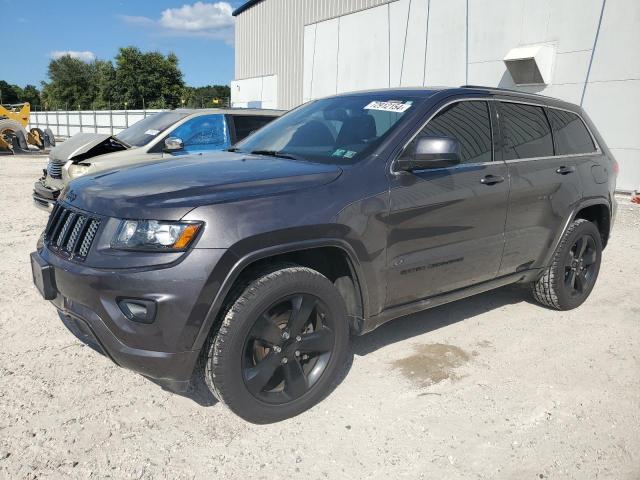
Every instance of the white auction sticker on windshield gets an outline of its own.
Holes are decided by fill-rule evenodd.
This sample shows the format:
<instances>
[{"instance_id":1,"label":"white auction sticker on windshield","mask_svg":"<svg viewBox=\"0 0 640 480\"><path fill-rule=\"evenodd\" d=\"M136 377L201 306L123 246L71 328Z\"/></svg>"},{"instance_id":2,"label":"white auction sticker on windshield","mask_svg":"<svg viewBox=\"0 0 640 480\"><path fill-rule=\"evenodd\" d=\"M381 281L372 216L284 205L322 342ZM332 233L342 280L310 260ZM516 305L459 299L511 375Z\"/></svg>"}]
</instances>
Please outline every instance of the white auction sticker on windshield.
<instances>
[{"instance_id":1,"label":"white auction sticker on windshield","mask_svg":"<svg viewBox=\"0 0 640 480\"><path fill-rule=\"evenodd\" d=\"M391 100L389 101L373 101L364 107L364 109L371 110L389 111L390 112L400 113L404 112L410 108L413 102L409 101L405 102L399 101L395 101Z\"/></svg>"},{"instance_id":2,"label":"white auction sticker on windshield","mask_svg":"<svg viewBox=\"0 0 640 480\"><path fill-rule=\"evenodd\" d=\"M150 129L145 132L146 136L147 135L155 136L159 134L160 130Z\"/></svg>"}]
</instances>

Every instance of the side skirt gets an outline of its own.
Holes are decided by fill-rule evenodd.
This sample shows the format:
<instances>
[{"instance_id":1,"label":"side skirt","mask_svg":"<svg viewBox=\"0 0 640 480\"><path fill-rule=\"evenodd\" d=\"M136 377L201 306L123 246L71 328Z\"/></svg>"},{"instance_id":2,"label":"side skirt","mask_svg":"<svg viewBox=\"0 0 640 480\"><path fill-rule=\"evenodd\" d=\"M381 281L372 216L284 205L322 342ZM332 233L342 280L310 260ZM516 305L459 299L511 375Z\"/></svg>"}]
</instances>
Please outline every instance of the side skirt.
<instances>
[{"instance_id":1,"label":"side skirt","mask_svg":"<svg viewBox=\"0 0 640 480\"><path fill-rule=\"evenodd\" d=\"M364 322L363 327L359 334L363 334L369 332L386 323L394 319L438 306L465 298L514 283L534 281L541 270L535 269L519 272L467 287L414 302L388 308L384 310L379 314L368 319Z\"/></svg>"}]
</instances>

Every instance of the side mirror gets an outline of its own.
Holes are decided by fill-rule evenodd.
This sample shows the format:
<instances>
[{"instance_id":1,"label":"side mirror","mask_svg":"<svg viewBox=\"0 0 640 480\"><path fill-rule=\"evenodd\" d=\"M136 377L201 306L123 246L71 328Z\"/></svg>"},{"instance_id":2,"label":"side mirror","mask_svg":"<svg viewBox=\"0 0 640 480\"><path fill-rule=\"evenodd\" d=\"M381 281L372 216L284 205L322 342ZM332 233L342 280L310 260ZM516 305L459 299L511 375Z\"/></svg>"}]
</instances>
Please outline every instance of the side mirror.
<instances>
[{"instance_id":1,"label":"side mirror","mask_svg":"<svg viewBox=\"0 0 640 480\"><path fill-rule=\"evenodd\" d=\"M165 146L164 151L167 152L182 150L184 147L183 140L177 137L169 137L165 139Z\"/></svg>"},{"instance_id":2,"label":"side mirror","mask_svg":"<svg viewBox=\"0 0 640 480\"><path fill-rule=\"evenodd\" d=\"M402 171L410 171L423 169L444 168L453 166L460 163L460 145L457 139L446 137L422 137L413 142L409 147L396 162L396 169Z\"/></svg>"}]
</instances>

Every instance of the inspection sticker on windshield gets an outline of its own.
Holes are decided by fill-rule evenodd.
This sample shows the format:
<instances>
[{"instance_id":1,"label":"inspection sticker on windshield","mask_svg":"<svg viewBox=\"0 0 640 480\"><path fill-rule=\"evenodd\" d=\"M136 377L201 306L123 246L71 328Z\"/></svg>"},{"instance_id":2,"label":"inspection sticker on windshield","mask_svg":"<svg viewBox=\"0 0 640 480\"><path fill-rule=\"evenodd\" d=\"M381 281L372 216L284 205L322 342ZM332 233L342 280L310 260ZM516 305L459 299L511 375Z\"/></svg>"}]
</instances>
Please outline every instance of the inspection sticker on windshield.
<instances>
[{"instance_id":1,"label":"inspection sticker on windshield","mask_svg":"<svg viewBox=\"0 0 640 480\"><path fill-rule=\"evenodd\" d=\"M145 132L146 136L147 135L155 136L159 134L160 130L150 129Z\"/></svg>"},{"instance_id":2,"label":"inspection sticker on windshield","mask_svg":"<svg viewBox=\"0 0 640 480\"><path fill-rule=\"evenodd\" d=\"M391 101L373 101L364 107L364 109L371 110L376 110L393 112L400 113L404 112L410 108L412 104L412 101L408 101L406 102L390 100Z\"/></svg>"},{"instance_id":3,"label":"inspection sticker on windshield","mask_svg":"<svg viewBox=\"0 0 640 480\"><path fill-rule=\"evenodd\" d=\"M332 156L336 157L353 158L357 153L358 152L342 149L338 149L333 152Z\"/></svg>"}]
</instances>

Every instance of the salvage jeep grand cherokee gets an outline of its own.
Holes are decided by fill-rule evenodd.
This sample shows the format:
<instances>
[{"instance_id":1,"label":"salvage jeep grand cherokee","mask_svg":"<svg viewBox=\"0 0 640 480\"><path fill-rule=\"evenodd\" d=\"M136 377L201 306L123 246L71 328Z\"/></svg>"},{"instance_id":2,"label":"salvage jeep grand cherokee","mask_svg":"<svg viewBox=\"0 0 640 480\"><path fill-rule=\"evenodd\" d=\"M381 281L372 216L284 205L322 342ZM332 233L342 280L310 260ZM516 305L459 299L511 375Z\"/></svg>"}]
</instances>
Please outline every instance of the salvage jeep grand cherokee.
<instances>
[{"instance_id":1,"label":"salvage jeep grand cherokee","mask_svg":"<svg viewBox=\"0 0 640 480\"><path fill-rule=\"evenodd\" d=\"M397 317L516 282L531 284L534 297L545 306L565 311L583 304L594 286L615 213L614 187L618 167L604 141L580 107L550 98L482 87L450 89L398 89L345 94L310 102L274 121L228 151L173 160L78 178L65 189L56 205L36 252L31 253L34 282L46 300L51 300L73 332L120 364L175 389L187 388L191 381L204 380L214 395L240 416L256 424L277 421L307 410L330 391L348 350L349 335L359 335Z\"/></svg>"}]
</instances>

